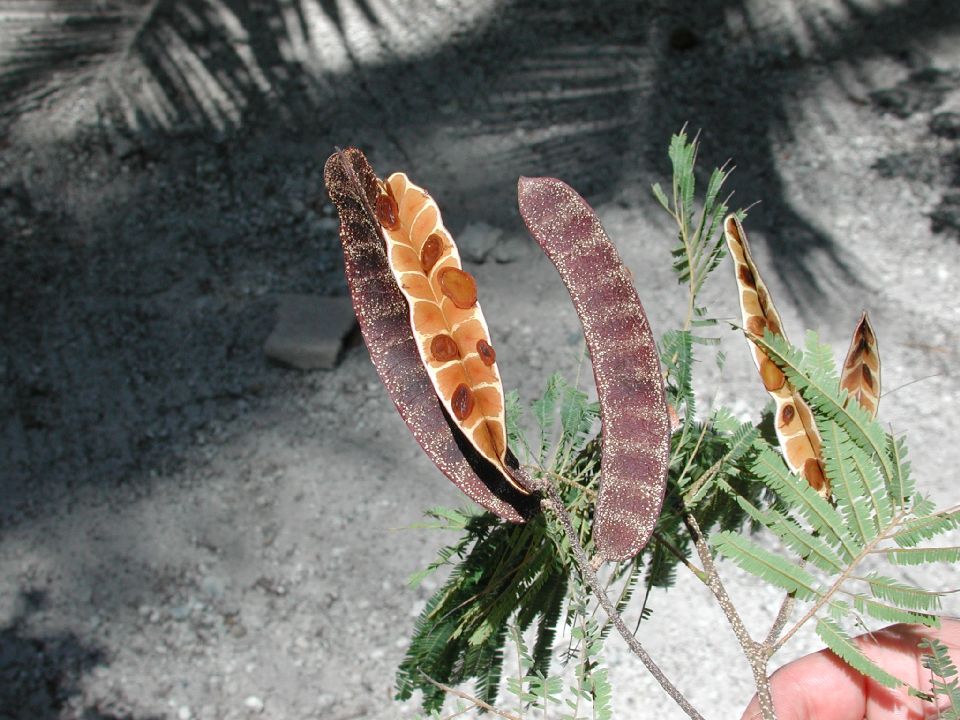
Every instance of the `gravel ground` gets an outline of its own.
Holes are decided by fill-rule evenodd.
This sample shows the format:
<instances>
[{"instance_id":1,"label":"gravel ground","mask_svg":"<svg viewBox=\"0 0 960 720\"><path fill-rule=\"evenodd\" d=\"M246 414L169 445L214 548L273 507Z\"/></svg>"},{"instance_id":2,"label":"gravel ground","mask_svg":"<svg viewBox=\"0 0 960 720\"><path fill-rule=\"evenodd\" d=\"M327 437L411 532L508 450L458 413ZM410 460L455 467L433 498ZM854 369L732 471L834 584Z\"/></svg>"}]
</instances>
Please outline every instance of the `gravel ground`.
<instances>
[{"instance_id":1,"label":"gravel ground","mask_svg":"<svg viewBox=\"0 0 960 720\"><path fill-rule=\"evenodd\" d=\"M914 469L938 503L955 504L960 450L945 422L960 399L955 368L960 352L960 11L953 0L603 2L215 0L33 2L10 0L0 6L0 477L0 719L347 718L413 717L417 707L391 703L392 679L415 616L433 586L412 590L404 584L446 538L434 532L408 529L429 505L466 503L422 455L384 394L362 345L352 343L333 372L301 372L269 364L262 351L280 294L345 294L334 215L322 189L322 163L334 146L361 145L382 174L400 168L433 192L454 232L481 220L503 238L496 258L473 266L506 384L532 400L554 369L573 374L582 348L577 321L555 272L525 236L515 208L519 174L560 176L590 198L632 270L656 333L678 322L685 300L668 269L672 232L648 187L667 178L666 142L684 122L702 129L702 167L733 159L736 203L753 204L747 229L790 333L812 326L842 354L860 309L869 308L880 339L886 396L880 417L909 438ZM734 716L749 698L750 677L719 614L692 580L654 598L655 615L639 635L707 717ZM742 340L731 334L723 377L704 362L703 397L755 415L764 400ZM682 716L615 641L608 652L617 694L617 717ZM728 579L751 627L762 628L780 599L729 567ZM717 315L736 315L732 277L724 265L706 291ZM948 566L939 577L913 579L940 588L960 587L960 570ZM817 645L806 635L789 649L795 655ZM960 615L953 595L944 609Z\"/></svg>"}]
</instances>

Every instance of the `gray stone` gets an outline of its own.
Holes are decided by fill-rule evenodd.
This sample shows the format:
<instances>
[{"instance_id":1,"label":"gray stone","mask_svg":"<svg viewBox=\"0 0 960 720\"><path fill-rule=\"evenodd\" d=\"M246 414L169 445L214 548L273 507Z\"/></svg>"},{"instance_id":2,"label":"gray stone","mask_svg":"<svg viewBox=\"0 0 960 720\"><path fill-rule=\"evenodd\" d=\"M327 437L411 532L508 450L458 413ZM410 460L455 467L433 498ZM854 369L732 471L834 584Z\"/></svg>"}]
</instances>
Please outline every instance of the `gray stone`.
<instances>
[{"instance_id":1,"label":"gray stone","mask_svg":"<svg viewBox=\"0 0 960 720\"><path fill-rule=\"evenodd\" d=\"M264 350L267 357L282 364L301 369L331 369L335 367L344 342L355 326L356 320L350 299L345 297L321 297L310 295L291 294L280 296L275 327L266 341Z\"/></svg>"},{"instance_id":2,"label":"gray stone","mask_svg":"<svg viewBox=\"0 0 960 720\"><path fill-rule=\"evenodd\" d=\"M467 225L455 240L462 260L479 264L485 262L500 240L503 231L484 222L475 222Z\"/></svg>"},{"instance_id":3,"label":"gray stone","mask_svg":"<svg viewBox=\"0 0 960 720\"><path fill-rule=\"evenodd\" d=\"M503 236L498 242L491 255L496 262L502 264L514 262L522 257L526 251L526 242L518 236Z\"/></svg>"}]
</instances>

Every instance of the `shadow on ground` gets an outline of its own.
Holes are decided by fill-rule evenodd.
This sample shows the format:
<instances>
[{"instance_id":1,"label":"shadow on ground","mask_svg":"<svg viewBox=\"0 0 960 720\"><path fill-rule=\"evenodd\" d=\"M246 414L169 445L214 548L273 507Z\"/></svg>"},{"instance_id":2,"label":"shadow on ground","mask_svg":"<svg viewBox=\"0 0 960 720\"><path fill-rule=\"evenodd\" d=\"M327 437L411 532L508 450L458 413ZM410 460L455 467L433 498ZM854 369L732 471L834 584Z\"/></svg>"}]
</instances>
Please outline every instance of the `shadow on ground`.
<instances>
[{"instance_id":1,"label":"shadow on ground","mask_svg":"<svg viewBox=\"0 0 960 720\"><path fill-rule=\"evenodd\" d=\"M46 601L45 593L38 591L22 592L18 600L19 609L8 623L0 628L0 720L59 720L64 717L65 709L79 693L79 684L83 676L105 662L104 652L98 648L86 645L71 633L50 634L36 634L29 629L33 615L44 612ZM135 720L130 715L117 715L99 708L86 708L70 714L80 720Z\"/></svg>"},{"instance_id":2,"label":"shadow on ground","mask_svg":"<svg viewBox=\"0 0 960 720\"><path fill-rule=\"evenodd\" d=\"M738 199L764 201L750 227L785 259L776 266L794 298L816 313L821 289L810 257L827 258L837 282L853 286L862 282L845 260L842 245L792 208L777 170L776 145L790 142L790 107L811 90L810 70L856 69L864 59L885 53L909 67L922 63L913 39L956 35L960 25L954 2L879 3L868 13L852 2L839 2L829 14L798 2L791 26L751 15L744 1L668 2L491 3L485 12L450 4L426 17L420 5L322 2L159 0L155 3L95 3L88 15L113 12L114 20L80 22L76 4L52 3L68 19L26 39L12 60L0 65L7 129L29 107L53 107L95 87L99 111L70 137L37 150L37 164L5 171L0 194L0 298L4 313L3 427L0 443L0 523L11 525L44 514L89 483L149 493L150 477L176 473L199 440L229 434L239 418L253 417L268 404L303 392L303 377L266 365L260 348L271 323L272 293L344 291L335 228L321 188L322 163L334 145L360 144L381 168L402 167L442 198L454 230L473 218L516 229L515 182L520 174L559 175L597 202L616 197L620 188L664 178L666 141L685 121L704 128L705 166L734 159ZM95 59L76 71L75 55L89 51Z\"/></svg>"}]
</instances>

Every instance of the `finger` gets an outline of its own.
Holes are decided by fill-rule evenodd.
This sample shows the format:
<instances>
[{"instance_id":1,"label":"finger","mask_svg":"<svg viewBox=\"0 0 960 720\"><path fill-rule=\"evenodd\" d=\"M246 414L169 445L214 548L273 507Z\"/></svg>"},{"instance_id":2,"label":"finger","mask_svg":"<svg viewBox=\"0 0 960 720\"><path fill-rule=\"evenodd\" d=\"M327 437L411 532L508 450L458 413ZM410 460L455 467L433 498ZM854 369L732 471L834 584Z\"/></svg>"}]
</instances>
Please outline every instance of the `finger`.
<instances>
[{"instance_id":1,"label":"finger","mask_svg":"<svg viewBox=\"0 0 960 720\"><path fill-rule=\"evenodd\" d=\"M826 649L799 659L778 670L771 678L771 691L778 720L862 720L865 714L866 700L863 677ZM762 717L758 700L755 696L742 715L742 720L755 720Z\"/></svg>"},{"instance_id":2,"label":"finger","mask_svg":"<svg viewBox=\"0 0 960 720\"><path fill-rule=\"evenodd\" d=\"M935 708L908 694L906 688L886 688L856 672L828 650L821 650L786 665L771 676L771 691L779 720L863 720L912 720L924 717L927 709L935 714ZM855 638L855 642L871 660L904 682L929 692L929 673L921 665L918 644L924 638L937 637L946 644L954 661L960 656L960 622L945 618L939 630L920 626L899 624ZM742 715L742 720L753 720L762 716L756 696Z\"/></svg>"}]
</instances>

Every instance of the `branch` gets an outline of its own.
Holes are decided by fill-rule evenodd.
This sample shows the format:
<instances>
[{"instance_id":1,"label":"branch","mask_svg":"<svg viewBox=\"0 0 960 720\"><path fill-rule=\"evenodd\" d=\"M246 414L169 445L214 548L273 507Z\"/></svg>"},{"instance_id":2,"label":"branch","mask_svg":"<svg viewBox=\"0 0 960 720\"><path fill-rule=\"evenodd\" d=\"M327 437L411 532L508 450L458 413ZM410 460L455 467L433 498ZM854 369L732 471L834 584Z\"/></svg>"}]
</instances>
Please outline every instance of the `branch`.
<instances>
[{"instance_id":1,"label":"branch","mask_svg":"<svg viewBox=\"0 0 960 720\"><path fill-rule=\"evenodd\" d=\"M690 533L707 576L707 585L717 600L741 646L753 673L759 703L765 720L776 720L775 712L767 672L768 649L752 639L724 587L717 571L710 550L695 518L691 512L685 512L684 521Z\"/></svg>"},{"instance_id":2,"label":"branch","mask_svg":"<svg viewBox=\"0 0 960 720\"><path fill-rule=\"evenodd\" d=\"M564 531L581 573L610 620L628 646L667 693L692 720L704 720L703 716L699 713L665 675L625 624L600 582L594 569L582 546L556 487L548 481L541 481L536 488L546 495L541 502L544 509L548 509L555 515Z\"/></svg>"},{"instance_id":3,"label":"branch","mask_svg":"<svg viewBox=\"0 0 960 720\"><path fill-rule=\"evenodd\" d=\"M510 720L523 720L518 716L499 710L495 707L465 692L438 682L421 671L421 673L428 682L447 693L468 701L474 705L505 719Z\"/></svg>"}]
</instances>

